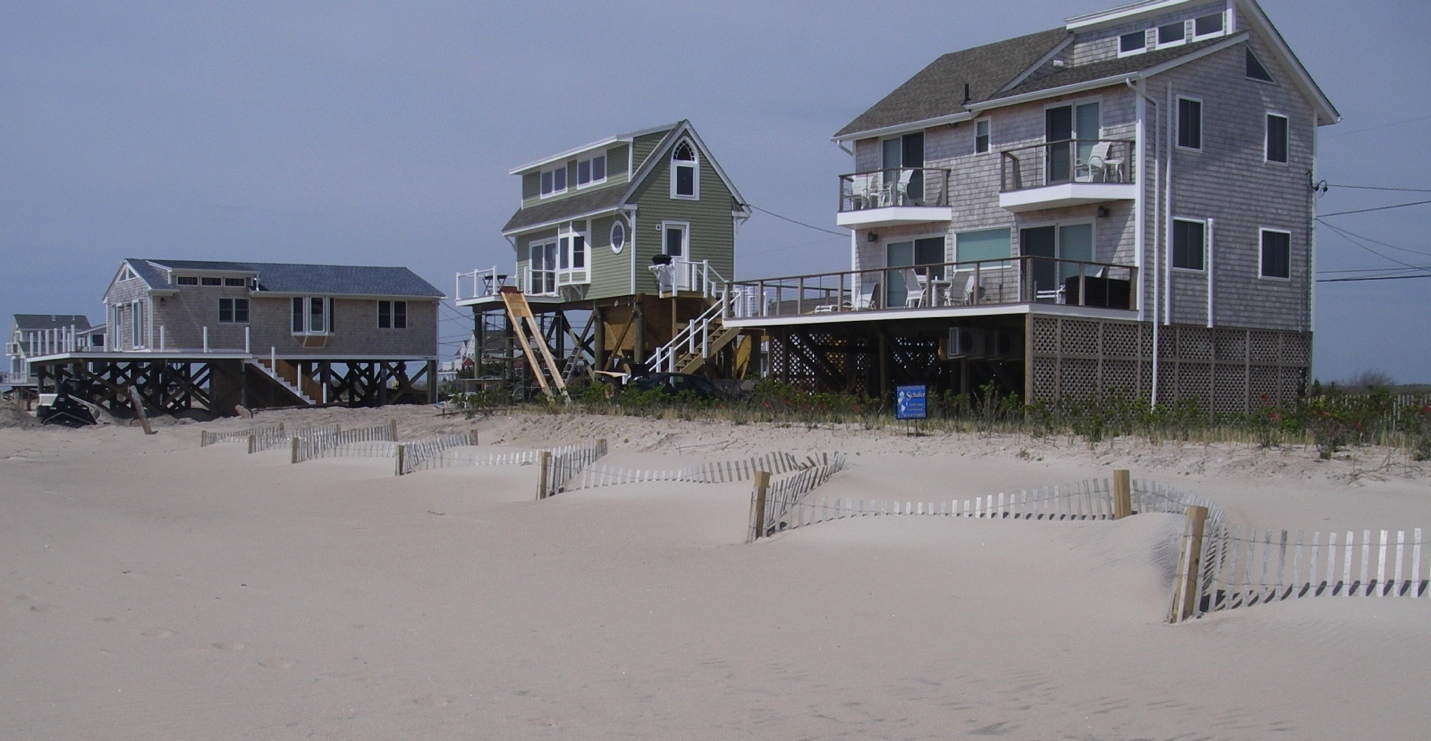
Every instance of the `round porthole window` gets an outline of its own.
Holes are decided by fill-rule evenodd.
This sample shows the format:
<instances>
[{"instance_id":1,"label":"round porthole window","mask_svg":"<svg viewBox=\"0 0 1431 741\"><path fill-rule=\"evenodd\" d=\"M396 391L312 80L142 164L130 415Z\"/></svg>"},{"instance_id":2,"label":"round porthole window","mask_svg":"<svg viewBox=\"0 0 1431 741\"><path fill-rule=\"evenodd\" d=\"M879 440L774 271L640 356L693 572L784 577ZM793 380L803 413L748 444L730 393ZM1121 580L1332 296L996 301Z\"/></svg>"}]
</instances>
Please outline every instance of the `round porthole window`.
<instances>
[{"instance_id":1,"label":"round porthole window","mask_svg":"<svg viewBox=\"0 0 1431 741\"><path fill-rule=\"evenodd\" d=\"M613 253L620 253L624 246L626 239L626 230L623 222L619 221L613 223L610 234L610 242Z\"/></svg>"}]
</instances>

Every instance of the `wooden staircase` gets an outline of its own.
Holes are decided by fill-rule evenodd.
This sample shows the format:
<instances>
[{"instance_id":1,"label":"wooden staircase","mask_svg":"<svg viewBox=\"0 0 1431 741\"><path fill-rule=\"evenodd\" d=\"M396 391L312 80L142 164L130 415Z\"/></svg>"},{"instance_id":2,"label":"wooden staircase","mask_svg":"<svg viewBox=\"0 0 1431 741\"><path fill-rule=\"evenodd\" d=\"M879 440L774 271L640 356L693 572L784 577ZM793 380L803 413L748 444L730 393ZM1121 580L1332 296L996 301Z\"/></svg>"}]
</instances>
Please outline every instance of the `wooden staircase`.
<instances>
[{"instance_id":1,"label":"wooden staircase","mask_svg":"<svg viewBox=\"0 0 1431 741\"><path fill-rule=\"evenodd\" d=\"M726 297L720 295L704 313L692 321L668 343L653 354L652 370L658 372L695 373L742 336L742 330L723 326L722 320L730 306ZM749 347L739 346L737 354L749 355Z\"/></svg>"},{"instance_id":2,"label":"wooden staircase","mask_svg":"<svg viewBox=\"0 0 1431 741\"><path fill-rule=\"evenodd\" d=\"M321 390L318 384L311 379L302 377L295 365L285 360L276 360L276 367L271 367L269 359L261 357L247 361L253 366L299 401L312 407L319 404L317 397L321 395Z\"/></svg>"},{"instance_id":3,"label":"wooden staircase","mask_svg":"<svg viewBox=\"0 0 1431 741\"><path fill-rule=\"evenodd\" d=\"M516 338L543 392L548 399L555 400L558 391L565 402L570 402L564 377L545 340L540 325L532 313L523 293L512 287L505 287L500 293L515 332ZM533 351L534 344L537 351Z\"/></svg>"}]
</instances>

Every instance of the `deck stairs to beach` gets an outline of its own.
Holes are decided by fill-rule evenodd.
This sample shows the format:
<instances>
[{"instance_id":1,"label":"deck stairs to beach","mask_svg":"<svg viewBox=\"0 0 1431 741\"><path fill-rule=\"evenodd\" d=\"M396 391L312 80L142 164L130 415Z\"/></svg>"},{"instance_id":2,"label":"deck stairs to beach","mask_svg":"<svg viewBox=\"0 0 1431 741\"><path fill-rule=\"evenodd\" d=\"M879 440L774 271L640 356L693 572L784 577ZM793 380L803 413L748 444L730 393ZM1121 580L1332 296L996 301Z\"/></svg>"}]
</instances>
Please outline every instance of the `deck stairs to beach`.
<instances>
[{"instance_id":1,"label":"deck stairs to beach","mask_svg":"<svg viewBox=\"0 0 1431 741\"><path fill-rule=\"evenodd\" d=\"M249 366L255 368L296 399L306 405L315 406L321 403L315 398L322 394L315 381L302 377L297 366L290 362L273 358L265 358L261 357L245 360Z\"/></svg>"},{"instance_id":2,"label":"deck stairs to beach","mask_svg":"<svg viewBox=\"0 0 1431 741\"><path fill-rule=\"evenodd\" d=\"M652 356L652 369L658 372L694 373L710 362L723 350L741 336L741 330L724 326L723 319L732 308L727 291L721 291L706 311L686 325L671 341L656 350Z\"/></svg>"},{"instance_id":3,"label":"deck stairs to beach","mask_svg":"<svg viewBox=\"0 0 1431 741\"><path fill-rule=\"evenodd\" d=\"M538 384L548 399L555 400L559 393L563 401L570 402L564 377L547 344L540 325L533 314L523 293L512 287L505 287L500 293L517 340Z\"/></svg>"}]
</instances>

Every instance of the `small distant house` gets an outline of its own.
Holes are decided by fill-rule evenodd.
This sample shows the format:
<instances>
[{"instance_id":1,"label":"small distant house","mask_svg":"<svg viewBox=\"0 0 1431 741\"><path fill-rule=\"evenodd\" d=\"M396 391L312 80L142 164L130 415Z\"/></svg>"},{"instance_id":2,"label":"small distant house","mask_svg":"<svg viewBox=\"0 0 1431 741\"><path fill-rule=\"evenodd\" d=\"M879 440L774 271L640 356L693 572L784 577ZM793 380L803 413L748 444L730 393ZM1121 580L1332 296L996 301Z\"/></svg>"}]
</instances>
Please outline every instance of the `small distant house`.
<instances>
[{"instance_id":1,"label":"small distant house","mask_svg":"<svg viewBox=\"0 0 1431 741\"><path fill-rule=\"evenodd\" d=\"M29 358L78 349L82 350L104 346L104 325L92 326L85 315L31 314L15 314L13 318L6 347L7 363L3 382L8 385L31 385L36 381L29 367Z\"/></svg>"}]
</instances>

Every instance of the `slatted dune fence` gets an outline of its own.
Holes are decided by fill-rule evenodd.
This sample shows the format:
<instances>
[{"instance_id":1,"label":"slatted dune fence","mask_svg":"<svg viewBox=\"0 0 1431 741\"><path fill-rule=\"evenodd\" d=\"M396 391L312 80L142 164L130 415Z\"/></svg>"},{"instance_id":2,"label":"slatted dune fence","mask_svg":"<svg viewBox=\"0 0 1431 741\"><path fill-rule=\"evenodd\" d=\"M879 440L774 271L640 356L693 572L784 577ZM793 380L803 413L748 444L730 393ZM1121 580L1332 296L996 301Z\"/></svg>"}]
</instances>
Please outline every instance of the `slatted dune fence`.
<instances>
[{"instance_id":1,"label":"slatted dune fence","mask_svg":"<svg viewBox=\"0 0 1431 741\"><path fill-rule=\"evenodd\" d=\"M292 446L292 462L297 463L321 457L377 457L396 455L392 452L383 453L374 451L387 451L388 447L378 446L354 447L359 443L396 443L395 426L390 423L371 427L325 432L305 437L294 435L289 439Z\"/></svg>"},{"instance_id":2,"label":"slatted dune fence","mask_svg":"<svg viewBox=\"0 0 1431 741\"><path fill-rule=\"evenodd\" d=\"M782 474L814 467L820 462L812 456L802 460L789 453L777 452L746 459L708 463L676 469L662 470L632 469L610 466L591 466L581 470L581 477L566 489L571 490L648 482L725 483L753 480L755 472L762 470L774 474Z\"/></svg>"},{"instance_id":3,"label":"slatted dune fence","mask_svg":"<svg viewBox=\"0 0 1431 741\"><path fill-rule=\"evenodd\" d=\"M1352 596L1425 598L1431 595L1427 580L1431 577L1431 549L1423 548L1423 529L1407 531L1373 530L1304 533L1220 523L1205 529L1191 612L1195 615L1299 598ZM1179 593L1184 590L1175 589L1172 616L1182 615ZM1184 548L1189 547L1189 526L1184 527Z\"/></svg>"},{"instance_id":4,"label":"slatted dune fence","mask_svg":"<svg viewBox=\"0 0 1431 741\"><path fill-rule=\"evenodd\" d=\"M783 523L808 494L828 481L830 477L844 468L845 460L843 453L836 452L832 455L823 455L820 462L804 468L785 478L773 483L763 492L758 489L752 494L749 543L760 537L766 537L778 530ZM828 520L840 517L837 511L832 518L828 506L824 512Z\"/></svg>"},{"instance_id":5,"label":"slatted dune fence","mask_svg":"<svg viewBox=\"0 0 1431 741\"><path fill-rule=\"evenodd\" d=\"M443 452L452 448L476 445L475 432L462 432L449 434L401 444L397 462L396 475L405 475L417 471L436 467L440 464Z\"/></svg>"},{"instance_id":6,"label":"slatted dune fence","mask_svg":"<svg viewBox=\"0 0 1431 741\"><path fill-rule=\"evenodd\" d=\"M546 462L546 469L542 474L541 485L546 488L540 494L541 499L567 490L565 485L573 480L578 474L586 470L597 460L607 454L607 445L605 439L600 439L594 445L584 446L569 446L552 450Z\"/></svg>"},{"instance_id":7,"label":"slatted dune fence","mask_svg":"<svg viewBox=\"0 0 1431 741\"><path fill-rule=\"evenodd\" d=\"M206 447L217 444L235 442L247 442L249 438L258 436L283 438L284 434L284 425L280 423L275 425L225 432L212 432L205 430L201 430L200 447Z\"/></svg>"},{"instance_id":8,"label":"slatted dune fence","mask_svg":"<svg viewBox=\"0 0 1431 741\"><path fill-rule=\"evenodd\" d=\"M338 434L341 428L338 424L302 427L288 430L283 423L259 427L238 431L215 433L201 430L201 447L228 442L249 442L248 453L255 453L291 445L292 438L296 437L303 441Z\"/></svg>"}]
</instances>

